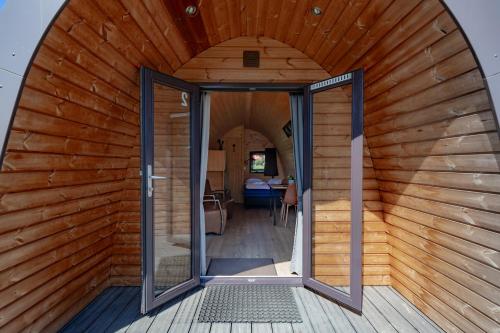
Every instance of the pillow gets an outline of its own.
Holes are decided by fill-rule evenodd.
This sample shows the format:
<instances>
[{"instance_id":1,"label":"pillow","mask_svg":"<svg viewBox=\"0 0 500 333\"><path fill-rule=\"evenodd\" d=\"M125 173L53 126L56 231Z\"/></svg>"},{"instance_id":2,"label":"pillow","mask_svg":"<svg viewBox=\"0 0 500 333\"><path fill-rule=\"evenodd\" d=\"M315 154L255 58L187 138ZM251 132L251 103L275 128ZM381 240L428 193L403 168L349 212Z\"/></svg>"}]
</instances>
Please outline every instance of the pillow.
<instances>
[{"instance_id":1,"label":"pillow","mask_svg":"<svg viewBox=\"0 0 500 333\"><path fill-rule=\"evenodd\" d=\"M246 183L249 184L261 183L262 181L261 179L255 178L250 178L246 180Z\"/></svg>"},{"instance_id":2,"label":"pillow","mask_svg":"<svg viewBox=\"0 0 500 333\"><path fill-rule=\"evenodd\" d=\"M269 179L267 183L270 185L278 185L282 184L282 182L283 180L279 178L271 178L273 179Z\"/></svg>"}]
</instances>

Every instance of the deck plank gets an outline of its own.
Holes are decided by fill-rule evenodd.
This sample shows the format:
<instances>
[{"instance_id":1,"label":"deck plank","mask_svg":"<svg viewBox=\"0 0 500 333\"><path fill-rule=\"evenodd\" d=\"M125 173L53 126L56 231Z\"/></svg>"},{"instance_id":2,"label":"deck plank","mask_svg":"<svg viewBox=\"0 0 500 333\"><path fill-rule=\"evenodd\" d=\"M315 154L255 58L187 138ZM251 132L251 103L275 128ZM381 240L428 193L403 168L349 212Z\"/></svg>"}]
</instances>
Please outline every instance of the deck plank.
<instances>
[{"instance_id":1,"label":"deck plank","mask_svg":"<svg viewBox=\"0 0 500 333\"><path fill-rule=\"evenodd\" d=\"M291 323L272 323L272 332L275 333L288 333L293 332L293 329Z\"/></svg>"},{"instance_id":2,"label":"deck plank","mask_svg":"<svg viewBox=\"0 0 500 333\"><path fill-rule=\"evenodd\" d=\"M204 298L205 298L206 294L207 288L203 288L201 296L197 305L197 308L195 314L193 318L193 321L189 331L191 333L207 333L211 331L211 323L199 322L198 321L199 313L200 313Z\"/></svg>"},{"instance_id":3,"label":"deck plank","mask_svg":"<svg viewBox=\"0 0 500 333\"><path fill-rule=\"evenodd\" d=\"M158 310L154 310L147 314L143 315L139 313L132 324L127 328L126 333L143 333L148 331L151 325L155 319L157 315L159 310L157 309ZM139 300L140 302L140 297Z\"/></svg>"},{"instance_id":4,"label":"deck plank","mask_svg":"<svg viewBox=\"0 0 500 333\"><path fill-rule=\"evenodd\" d=\"M325 332L329 333L334 332L334 329L330 322L328 317L321 306L315 294L303 288L298 288L298 293L306 309L313 331L318 333Z\"/></svg>"},{"instance_id":5,"label":"deck plank","mask_svg":"<svg viewBox=\"0 0 500 333\"><path fill-rule=\"evenodd\" d=\"M231 333L250 333L252 332L252 328L250 323L233 323L231 326Z\"/></svg>"},{"instance_id":6,"label":"deck plank","mask_svg":"<svg viewBox=\"0 0 500 333\"><path fill-rule=\"evenodd\" d=\"M349 321L357 333L375 333L376 331L372 324L370 322L366 317L365 311L364 313L363 311L363 315L358 315L360 314L355 313L348 309L343 307L339 307L341 311L346 317Z\"/></svg>"},{"instance_id":7,"label":"deck plank","mask_svg":"<svg viewBox=\"0 0 500 333\"><path fill-rule=\"evenodd\" d=\"M379 313L388 320L391 324L397 331L401 332L418 333L417 329L404 317L386 300L376 292L375 288L365 288L364 293L366 296L376 308Z\"/></svg>"},{"instance_id":8,"label":"deck plank","mask_svg":"<svg viewBox=\"0 0 500 333\"><path fill-rule=\"evenodd\" d=\"M254 333L272 333L272 328L271 324L267 323L252 323L251 326L251 332Z\"/></svg>"},{"instance_id":9,"label":"deck plank","mask_svg":"<svg viewBox=\"0 0 500 333\"><path fill-rule=\"evenodd\" d=\"M74 332L77 333L85 331L86 328L91 325L99 314L111 304L124 290L120 288L116 287L110 287L103 291L101 295L88 305L78 314L64 327L59 331L65 333L70 333Z\"/></svg>"},{"instance_id":10,"label":"deck plank","mask_svg":"<svg viewBox=\"0 0 500 333\"><path fill-rule=\"evenodd\" d=\"M314 330L311 324L309 317L307 313L307 310L299 295L298 289L301 289L299 288L292 288L292 291L300 314L302 319L302 323L293 323L292 325L294 332L314 332Z\"/></svg>"},{"instance_id":11,"label":"deck plank","mask_svg":"<svg viewBox=\"0 0 500 333\"><path fill-rule=\"evenodd\" d=\"M148 329L147 333L153 333L166 332L170 328L175 317L186 295L184 294L168 302L159 308L157 313L154 317Z\"/></svg>"},{"instance_id":12,"label":"deck plank","mask_svg":"<svg viewBox=\"0 0 500 333\"><path fill-rule=\"evenodd\" d=\"M414 305L392 288L393 287L386 286L382 287L377 287L377 291L393 305L397 310L402 312L402 313L419 331L424 332L436 332L443 333L444 331L433 321L424 314Z\"/></svg>"},{"instance_id":13,"label":"deck plank","mask_svg":"<svg viewBox=\"0 0 500 333\"><path fill-rule=\"evenodd\" d=\"M106 330L106 332L125 333L132 323L133 323L137 320L140 313L140 304L141 300L140 295L140 288L134 288L134 295L132 299L126 307L111 324Z\"/></svg>"},{"instance_id":14,"label":"deck plank","mask_svg":"<svg viewBox=\"0 0 500 333\"><path fill-rule=\"evenodd\" d=\"M84 332L105 332L108 327L112 324L114 320L118 318L120 314L137 295L137 289L134 287L124 287L123 292L110 304L106 307L89 327Z\"/></svg>"},{"instance_id":15,"label":"deck plank","mask_svg":"<svg viewBox=\"0 0 500 333\"><path fill-rule=\"evenodd\" d=\"M385 317L380 313L372 302L365 295L363 298L363 316L371 323L375 330L379 332L390 333L396 333L397 331Z\"/></svg>"},{"instance_id":16,"label":"deck plank","mask_svg":"<svg viewBox=\"0 0 500 333\"><path fill-rule=\"evenodd\" d=\"M317 296L319 302L327 316L329 317L330 321L336 332L346 333L351 332L356 333L356 331L346 316L342 311L339 305L321 296Z\"/></svg>"},{"instance_id":17,"label":"deck plank","mask_svg":"<svg viewBox=\"0 0 500 333\"><path fill-rule=\"evenodd\" d=\"M231 323L212 323L210 333L230 333L231 331Z\"/></svg>"},{"instance_id":18,"label":"deck plank","mask_svg":"<svg viewBox=\"0 0 500 333\"><path fill-rule=\"evenodd\" d=\"M442 333L441 329L395 290L387 286L371 287L364 287L363 316L356 314L339 305L304 288L298 287L292 290L298 309L303 321L298 323L201 323L197 321L203 300L206 294L206 288L199 288L183 295L163 305L146 315L140 315L140 287L112 287L107 289L76 316L60 332L88 332L155 333L176 332L206 333L213 332L232 333L321 332L353 333L396 332L419 332Z\"/></svg>"},{"instance_id":19,"label":"deck plank","mask_svg":"<svg viewBox=\"0 0 500 333\"><path fill-rule=\"evenodd\" d=\"M186 297L182 302L168 331L169 332L176 333L189 332L194 319L195 314L202 295L202 289L198 288L188 293ZM162 331L165 332L165 330Z\"/></svg>"}]
</instances>

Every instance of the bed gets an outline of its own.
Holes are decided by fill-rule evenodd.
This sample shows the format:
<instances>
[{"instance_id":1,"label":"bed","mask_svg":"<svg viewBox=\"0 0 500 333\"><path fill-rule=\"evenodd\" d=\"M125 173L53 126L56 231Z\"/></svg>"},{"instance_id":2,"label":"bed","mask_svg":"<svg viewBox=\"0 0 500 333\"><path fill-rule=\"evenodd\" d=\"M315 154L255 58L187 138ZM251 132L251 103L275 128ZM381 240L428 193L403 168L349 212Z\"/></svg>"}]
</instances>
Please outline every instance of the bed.
<instances>
[{"instance_id":1,"label":"bed","mask_svg":"<svg viewBox=\"0 0 500 333\"><path fill-rule=\"evenodd\" d=\"M251 178L245 182L243 193L244 197L244 204L246 208L253 207L270 207L272 197L279 199L281 195L280 191L272 191L268 183L259 179ZM281 183L281 180L274 179L270 183Z\"/></svg>"}]
</instances>

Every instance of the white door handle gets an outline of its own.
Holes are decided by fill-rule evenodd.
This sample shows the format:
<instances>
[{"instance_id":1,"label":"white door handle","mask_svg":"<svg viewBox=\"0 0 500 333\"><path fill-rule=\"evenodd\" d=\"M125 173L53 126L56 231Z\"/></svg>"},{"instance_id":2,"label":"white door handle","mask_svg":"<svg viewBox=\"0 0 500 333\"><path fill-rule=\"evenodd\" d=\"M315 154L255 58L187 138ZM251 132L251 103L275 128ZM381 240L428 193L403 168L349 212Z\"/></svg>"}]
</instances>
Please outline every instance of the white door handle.
<instances>
[{"instance_id":1,"label":"white door handle","mask_svg":"<svg viewBox=\"0 0 500 333\"><path fill-rule=\"evenodd\" d=\"M167 177L162 176L158 176L152 175L152 167L153 166L149 165L147 167L147 187L148 197L152 197L153 191L154 190L153 185L153 180L158 180L167 179Z\"/></svg>"}]
</instances>

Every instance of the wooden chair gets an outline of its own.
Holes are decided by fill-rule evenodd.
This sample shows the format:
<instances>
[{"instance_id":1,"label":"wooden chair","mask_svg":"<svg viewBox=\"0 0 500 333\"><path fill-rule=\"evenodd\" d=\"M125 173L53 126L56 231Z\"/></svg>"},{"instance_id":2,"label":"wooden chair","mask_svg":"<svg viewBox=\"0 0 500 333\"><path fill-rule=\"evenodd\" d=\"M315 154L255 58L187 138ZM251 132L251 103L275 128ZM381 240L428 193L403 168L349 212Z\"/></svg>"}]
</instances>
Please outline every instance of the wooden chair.
<instances>
[{"instance_id":1,"label":"wooden chair","mask_svg":"<svg viewBox=\"0 0 500 333\"><path fill-rule=\"evenodd\" d=\"M290 206L294 206L295 207L295 211L297 214L297 193L296 184L289 184L282 200L281 219L281 220L285 219L285 227L287 226L288 218L288 213Z\"/></svg>"}]
</instances>

